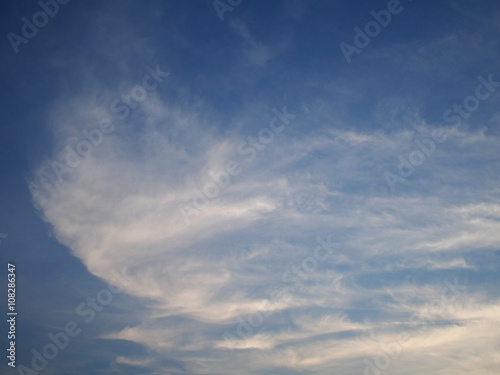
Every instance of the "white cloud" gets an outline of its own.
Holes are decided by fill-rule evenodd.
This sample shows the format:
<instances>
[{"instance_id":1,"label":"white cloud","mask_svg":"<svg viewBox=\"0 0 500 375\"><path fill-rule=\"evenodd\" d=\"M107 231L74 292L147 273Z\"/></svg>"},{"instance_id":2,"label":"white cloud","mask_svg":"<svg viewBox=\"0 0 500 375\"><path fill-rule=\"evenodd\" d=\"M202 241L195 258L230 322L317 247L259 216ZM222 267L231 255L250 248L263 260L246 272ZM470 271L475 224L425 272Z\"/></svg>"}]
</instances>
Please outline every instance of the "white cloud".
<instances>
[{"instance_id":1,"label":"white cloud","mask_svg":"<svg viewBox=\"0 0 500 375\"><path fill-rule=\"evenodd\" d=\"M396 159L400 140L412 137L406 131L392 136L381 133L317 129L298 136L286 130L262 151L229 186L188 224L184 222L178 206L192 199L192 190L208 182L208 171L217 169L229 159L237 157L238 135L222 137L195 112L161 102L156 96L141 109L146 119L142 132L133 132L134 125L125 125L114 133L73 172L70 180L53 188L45 164L31 186L34 201L53 228L56 238L74 252L92 274L113 283L112 271L126 269L132 280L124 287L128 294L153 300L141 324L104 336L141 343L156 354L175 350L180 359L186 361L194 373L203 373L207 360L218 373L230 373L236 367L259 371L280 366L301 371L308 369L325 375L337 366L358 369L365 357L380 354L380 342L393 342L398 334L394 322L404 323L399 314L421 310L440 286L404 285L387 279L381 287L370 287L362 277L401 269L445 271L472 269L463 254L475 247L499 247L499 206L485 195L474 200L451 204L446 199L446 192L426 193L433 185L429 180L422 194L387 195L381 175L390 158ZM499 307L493 303L477 302L478 315L466 312L445 315L441 319L460 320L460 325L429 327L429 333L416 337L390 371L412 372L405 367L436 351L449 364L454 351L465 355L449 368L458 373L465 373L474 354L486 360L475 364L485 373L491 373L492 341L498 337L498 329L485 329ZM287 294L251 336L236 342L233 353L225 352L215 360L205 353L227 346L221 335L227 331L236 336L237 318L259 313L270 300L271 287L282 288ZM297 291L291 291L291 284L282 281L282 274L314 253L315 237L331 235L338 245L338 252L317 267ZM498 139L485 137L481 148L498 148ZM445 158L454 155L455 140L449 139L450 147L442 150ZM397 263L381 265L375 261L388 256L399 258ZM143 361L119 357L117 363L142 365ZM443 167L439 155L424 168ZM483 189L491 189L498 181L489 175ZM430 368L442 372L443 365L430 360ZM475 350L466 347L471 337L477 338ZM458 166L449 166L444 177L455 174ZM175 324L166 320L183 318L191 323ZM470 148L461 152L477 152L476 142L469 142ZM362 195L356 189L358 182L365 189ZM369 320L370 311L381 314Z\"/></svg>"}]
</instances>

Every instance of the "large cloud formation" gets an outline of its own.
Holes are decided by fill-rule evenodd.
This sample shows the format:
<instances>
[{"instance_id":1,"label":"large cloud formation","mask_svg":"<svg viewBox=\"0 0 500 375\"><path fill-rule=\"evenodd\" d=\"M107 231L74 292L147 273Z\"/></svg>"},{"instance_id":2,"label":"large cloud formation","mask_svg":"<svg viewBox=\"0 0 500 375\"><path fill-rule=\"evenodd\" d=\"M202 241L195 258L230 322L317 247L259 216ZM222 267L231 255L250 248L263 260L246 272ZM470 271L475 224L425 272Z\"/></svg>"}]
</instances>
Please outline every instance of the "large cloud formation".
<instances>
[{"instance_id":1,"label":"large cloud formation","mask_svg":"<svg viewBox=\"0 0 500 375\"><path fill-rule=\"evenodd\" d=\"M336 130L326 125L311 132L298 131L306 116L301 109L288 111L298 116L249 162L236 150L244 135L220 136L195 113L167 106L157 96L143 107L145 122L140 132L125 128L116 130L59 185L49 163L43 166L31 187L34 200L53 229L58 240L72 250L92 274L114 284L113 272L125 271L130 280L124 288L130 295L155 301L140 324L105 336L142 343L157 355L175 356L184 361L187 371L195 373L234 373L236 366L261 374L274 367L325 374L336 368L363 365L363 358L383 354L380 344L396 342L411 313L424 311L430 301L439 297L446 278L453 282L453 270L482 268L473 251L499 247L500 205L490 199L498 180L494 175L482 176L474 201L465 188L450 199L447 191L455 184L475 185L477 171L473 165L447 164L462 155L497 158L498 138L466 132L451 137L421 168L425 180L417 174L400 187L405 193L391 194L382 173L386 168L395 168L394 155L412 149L412 133L393 134ZM490 345L499 334L495 321L498 313L498 303L473 288L439 311L427 329L414 334L402 357L391 365L392 372L417 373L418 364L431 353L446 361L447 368L457 374L481 367L487 373L497 350ZM211 181L210 172L223 170L228 159L241 162L241 172L187 223L179 208L193 201L194 192ZM318 237L332 241L335 249L325 261L312 261ZM145 363L154 366L150 359L117 359L118 363ZM419 276L433 271L432 282L422 286ZM426 362L426 368L441 369L444 362ZM468 347L472 337L476 348ZM438 178L441 185L431 183Z\"/></svg>"},{"instance_id":2,"label":"large cloud formation","mask_svg":"<svg viewBox=\"0 0 500 375\"><path fill-rule=\"evenodd\" d=\"M66 150L41 164L30 185L34 203L51 226L57 239L81 260L91 274L115 285L115 272L127 274L126 293L149 303L140 308L140 321L102 335L102 339L127 340L145 346L147 355L113 357L113 364L142 368L144 373L199 374L349 374L353 373L442 374L496 373L499 362L499 292L485 286L482 277L498 270L500 214L498 163L500 139L486 128L429 123L406 99L393 99L373 75L357 80L346 75L322 84L320 75L304 78L303 86L322 93L323 99L303 97L292 102L267 100L273 93L243 104L226 116L191 92L173 72L162 85L176 84L177 101L155 90L122 122L104 104L129 91L138 81L123 82L121 86L92 81L93 73L82 61L80 65L89 88L80 95L64 97L54 105L48 121L52 124L57 152L83 139L82 129L94 129L104 117L113 119L114 130L58 184L52 162L64 160ZM241 56L250 56L212 86L228 87L231 79L244 84L288 45L282 40L271 46L260 42L243 22L235 21L228 26L244 41ZM448 137L391 191L384 174L387 170L397 175L398 166L418 147L414 139L430 139L437 127ZM236 161L241 169L217 194L195 207L192 199L226 169L228 161ZM285 126L267 142L258 141L260 132L285 108L295 118L275 123ZM135 39L110 32L116 43L131 44L134 55L154 56L153 52ZM414 49L424 56L435 48L435 42L410 50L398 45L392 55L403 56L413 63ZM371 123L365 125L345 111L348 96L362 108ZM370 91L371 85L379 86L377 106L363 108L359 92ZM114 60L117 50L106 45L102 58ZM254 159L240 151L243 143L255 151ZM197 210L187 221L182 209L189 206ZM407 63L406 68L413 72L424 68ZM121 72L133 70L122 61ZM451 41L446 40L440 44L441 52Z\"/></svg>"}]
</instances>

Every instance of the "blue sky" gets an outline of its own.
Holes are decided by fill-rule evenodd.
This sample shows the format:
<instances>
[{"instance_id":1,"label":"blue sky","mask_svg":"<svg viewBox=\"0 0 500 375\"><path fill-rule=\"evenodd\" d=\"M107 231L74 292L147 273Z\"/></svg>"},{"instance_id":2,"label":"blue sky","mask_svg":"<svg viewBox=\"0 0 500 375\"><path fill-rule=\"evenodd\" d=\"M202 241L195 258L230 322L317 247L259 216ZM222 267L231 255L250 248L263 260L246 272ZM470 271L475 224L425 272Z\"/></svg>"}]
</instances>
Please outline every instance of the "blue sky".
<instances>
[{"instance_id":1,"label":"blue sky","mask_svg":"<svg viewBox=\"0 0 500 375\"><path fill-rule=\"evenodd\" d=\"M500 363L499 344L500 192L499 188L500 10L496 1L304 1L89 1L2 1L2 114L0 167L3 175L0 255L6 276L7 262L15 263L17 285L16 368L0 363L4 374L346 374L496 374ZM2 342L8 348L6 322Z\"/></svg>"}]
</instances>

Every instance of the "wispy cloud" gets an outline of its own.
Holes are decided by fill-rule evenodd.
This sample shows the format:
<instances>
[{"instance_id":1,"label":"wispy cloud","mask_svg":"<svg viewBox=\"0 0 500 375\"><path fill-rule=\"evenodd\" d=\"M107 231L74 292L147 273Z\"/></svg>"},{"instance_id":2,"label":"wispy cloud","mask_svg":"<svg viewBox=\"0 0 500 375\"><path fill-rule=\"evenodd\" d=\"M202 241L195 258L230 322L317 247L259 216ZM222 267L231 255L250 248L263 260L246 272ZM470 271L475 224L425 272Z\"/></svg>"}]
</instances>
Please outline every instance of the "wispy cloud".
<instances>
[{"instance_id":1,"label":"wispy cloud","mask_svg":"<svg viewBox=\"0 0 500 375\"><path fill-rule=\"evenodd\" d=\"M473 33L434 20L425 5L405 3L405 11L349 65L339 53L337 39L350 33L355 22L351 7L296 1L262 6L246 2L220 23L210 2L140 5L129 2L91 7L82 15L87 32L70 56L57 48L44 63L64 73L64 79L52 80L55 92L40 117L51 132L45 160L38 163L28 183L34 205L56 239L81 261L90 276L122 288L132 300L129 313L108 309L102 320L111 321L94 340L113 349L100 353L91 345L93 362L108 355L105 371L186 374L362 374L370 363L382 363L387 356L390 364L379 373L496 373L499 296L493 283L498 267L500 216L498 162L499 135L494 123L499 117L495 94L456 127L443 119L443 113L475 92L478 76L495 72L492 31ZM114 130L58 184L51 163L61 157L60 151L82 140L82 131L96 128L104 117L113 120ZM384 177L384 171L397 172L401 158L407 160L423 139L431 139L437 128L447 136L393 192ZM155 63L171 75L123 118L110 103L131 93ZM234 159L242 169L198 210L192 201ZM334 250L323 262L314 257L318 239L327 236L335 243ZM443 290L457 279L467 290L443 305ZM186 221L181 209L189 204L198 211ZM116 273L128 275L126 285L116 285ZM423 12L434 27L422 29ZM294 115L287 123L277 111ZM432 11L454 9L445 4ZM284 131L271 130L281 121Z\"/></svg>"}]
</instances>

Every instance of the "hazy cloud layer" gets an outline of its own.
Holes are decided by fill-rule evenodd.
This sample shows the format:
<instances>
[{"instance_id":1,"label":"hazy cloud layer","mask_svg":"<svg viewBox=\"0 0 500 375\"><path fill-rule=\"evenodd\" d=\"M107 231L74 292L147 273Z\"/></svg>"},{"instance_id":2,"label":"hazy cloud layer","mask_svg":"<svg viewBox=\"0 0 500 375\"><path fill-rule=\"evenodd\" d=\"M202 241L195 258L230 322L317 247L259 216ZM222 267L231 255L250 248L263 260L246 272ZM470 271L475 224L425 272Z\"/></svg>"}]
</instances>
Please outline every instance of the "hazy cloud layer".
<instances>
[{"instance_id":1,"label":"hazy cloud layer","mask_svg":"<svg viewBox=\"0 0 500 375\"><path fill-rule=\"evenodd\" d=\"M499 364L499 296L493 280L499 264L500 228L498 107L499 93L493 93L472 116L458 125L445 122L442 113L475 91L478 75L488 76L493 66L480 66L475 48L489 61L490 53L483 32L475 38L452 30L414 40L375 41L358 57L354 73L341 58L336 75L321 70L322 59L316 59L317 69L288 63L296 48L282 26L272 38L265 38L258 26L241 14L252 5L244 3L227 16L224 35L232 49L221 73L212 67L214 55L188 78L175 56L162 54L159 43L131 32L122 35L111 26L127 25L131 5L123 6L117 16L102 8L98 23L115 43L106 44L89 34L89 43L103 61L93 64L94 57L79 57L70 74L87 78L80 91L62 89L44 118L54 134L53 149L35 171L29 185L35 206L53 229L55 237L81 261L92 275L116 285L115 272L127 274L126 294L149 302L143 307L133 307L139 317L122 329L106 330L101 339L130 341L145 347L145 354L112 357L110 368L142 369L143 373L200 374L339 374L364 373L369 363L387 363L386 374L494 374ZM82 131L95 129L105 117L111 119L114 129L58 183L53 161L64 163L70 145L74 150L84 137ZM149 67L158 65L171 74L121 121L110 104L140 84ZM185 24L172 22L164 47L185 52L190 65L198 52L189 52L196 36L182 34ZM425 80L450 68L460 73L467 60L455 64L457 54L468 55L477 70L456 82L450 77L435 103L436 81ZM403 160L409 161L421 140L432 140L437 128L446 139L433 143L434 147L404 178L398 170ZM240 170L213 198L196 198L227 166L228 161L237 162ZM299 23L318 7L298 0L278 11L281 16ZM115 67L108 82L98 78L107 63ZM220 92L239 85L232 104ZM393 190L385 177L386 171L400 177ZM288 75L289 81L265 74L268 68L280 78ZM275 111L296 116L285 121ZM271 125L284 126L281 131L269 130ZM129 47L126 52L115 45L124 43ZM157 19L172 19L158 11ZM186 221L185 207L192 208ZM372 5L365 4L367 17ZM52 64L63 63L55 56Z\"/></svg>"}]
</instances>

